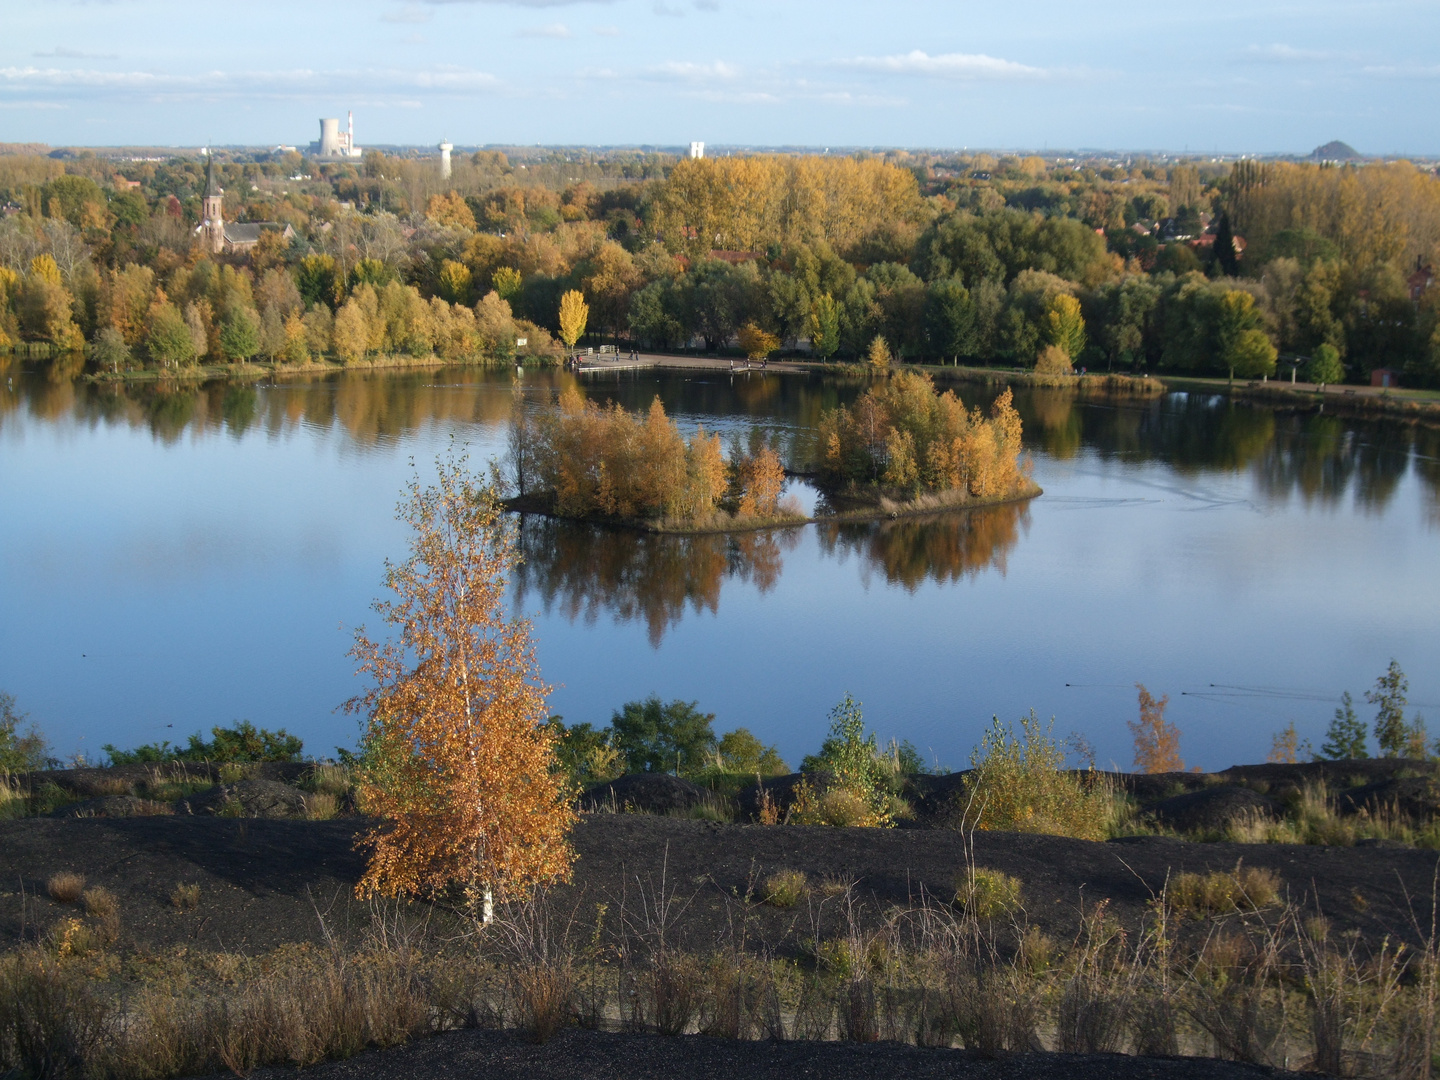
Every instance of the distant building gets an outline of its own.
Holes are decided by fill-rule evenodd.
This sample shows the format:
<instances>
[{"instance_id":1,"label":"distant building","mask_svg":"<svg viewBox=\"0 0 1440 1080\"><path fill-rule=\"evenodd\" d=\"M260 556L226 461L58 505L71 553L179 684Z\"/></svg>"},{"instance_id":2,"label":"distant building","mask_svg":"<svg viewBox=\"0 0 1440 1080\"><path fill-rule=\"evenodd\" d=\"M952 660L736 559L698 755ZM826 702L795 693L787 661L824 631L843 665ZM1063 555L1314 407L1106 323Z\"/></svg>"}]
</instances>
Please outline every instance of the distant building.
<instances>
[{"instance_id":1,"label":"distant building","mask_svg":"<svg viewBox=\"0 0 1440 1080\"><path fill-rule=\"evenodd\" d=\"M347 130L343 132L339 130L338 119L328 118L320 118L321 133L319 141L310 144L311 151L321 160L341 160L362 158L363 153L354 143L353 110L347 114Z\"/></svg>"},{"instance_id":2,"label":"distant building","mask_svg":"<svg viewBox=\"0 0 1440 1080\"><path fill-rule=\"evenodd\" d=\"M452 174L451 154L454 148L452 143L447 140L440 143L439 148L441 156L441 178L449 179Z\"/></svg>"},{"instance_id":3,"label":"distant building","mask_svg":"<svg viewBox=\"0 0 1440 1080\"><path fill-rule=\"evenodd\" d=\"M216 181L213 166L213 156L207 156L206 184L202 198L201 220L195 231L211 254L232 253L244 253L255 247L264 233L272 231L278 232L287 243L296 236L292 226L273 222L227 223L223 220L223 190Z\"/></svg>"},{"instance_id":4,"label":"distant building","mask_svg":"<svg viewBox=\"0 0 1440 1080\"><path fill-rule=\"evenodd\" d=\"M705 143L702 141L691 141L689 151L689 156L691 160L703 159L705 155Z\"/></svg>"},{"instance_id":5,"label":"distant building","mask_svg":"<svg viewBox=\"0 0 1440 1080\"><path fill-rule=\"evenodd\" d=\"M1371 386L1379 388L1398 388L1400 384L1400 371L1386 367L1371 369Z\"/></svg>"}]
</instances>

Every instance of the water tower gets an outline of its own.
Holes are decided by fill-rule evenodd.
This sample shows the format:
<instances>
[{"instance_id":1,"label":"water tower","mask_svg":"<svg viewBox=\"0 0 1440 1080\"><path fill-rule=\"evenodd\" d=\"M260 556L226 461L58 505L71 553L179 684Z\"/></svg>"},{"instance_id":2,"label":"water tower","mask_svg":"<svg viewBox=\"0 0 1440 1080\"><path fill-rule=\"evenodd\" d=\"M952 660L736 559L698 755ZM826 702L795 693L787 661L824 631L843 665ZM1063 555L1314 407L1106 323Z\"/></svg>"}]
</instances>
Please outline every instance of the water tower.
<instances>
[{"instance_id":1,"label":"water tower","mask_svg":"<svg viewBox=\"0 0 1440 1080\"><path fill-rule=\"evenodd\" d=\"M451 159L451 153L453 149L453 144L448 141L443 141L439 144L439 148L441 155L441 176L444 180L450 178L452 170Z\"/></svg>"}]
</instances>

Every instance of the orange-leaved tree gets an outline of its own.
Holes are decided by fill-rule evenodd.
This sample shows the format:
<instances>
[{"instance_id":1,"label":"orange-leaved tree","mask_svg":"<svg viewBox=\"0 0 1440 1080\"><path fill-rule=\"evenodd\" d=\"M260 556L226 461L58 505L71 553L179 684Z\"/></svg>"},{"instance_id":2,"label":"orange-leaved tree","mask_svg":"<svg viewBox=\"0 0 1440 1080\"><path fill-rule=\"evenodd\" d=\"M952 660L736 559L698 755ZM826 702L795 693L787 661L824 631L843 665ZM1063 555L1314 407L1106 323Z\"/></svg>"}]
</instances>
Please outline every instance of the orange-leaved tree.
<instances>
[{"instance_id":1,"label":"orange-leaved tree","mask_svg":"<svg viewBox=\"0 0 1440 1080\"><path fill-rule=\"evenodd\" d=\"M741 327L737 334L738 343L750 361L762 361L779 348L781 342L777 336L759 327L752 321Z\"/></svg>"},{"instance_id":2,"label":"orange-leaved tree","mask_svg":"<svg viewBox=\"0 0 1440 1080\"><path fill-rule=\"evenodd\" d=\"M741 492L737 510L740 517L769 516L777 514L779 501L785 482L784 468L779 457L771 447L763 446L758 452L741 462L738 469Z\"/></svg>"},{"instance_id":3,"label":"orange-leaved tree","mask_svg":"<svg viewBox=\"0 0 1440 1080\"><path fill-rule=\"evenodd\" d=\"M496 489L468 472L466 455L452 452L438 461L438 481L428 488L412 477L397 513L413 530L409 557L399 565L387 562L385 585L394 598L375 602L374 609L397 633L399 639L377 644L360 628L351 653L374 686L345 706L366 716L360 784L362 805L381 822L360 840L372 850L368 868L356 891L361 895L433 894L453 885L462 886L469 903L482 905L487 922L494 899L521 896L537 885L568 877L574 855L566 836L575 819L564 780L555 765L554 734L546 727L548 687L540 682L528 620L506 617L505 592L515 562L514 527L504 518Z\"/></svg>"},{"instance_id":4,"label":"orange-leaved tree","mask_svg":"<svg viewBox=\"0 0 1440 1080\"><path fill-rule=\"evenodd\" d=\"M1168 703L1168 695L1157 700L1150 694L1144 685L1137 683L1140 716L1138 721L1127 722L1134 737L1135 755L1134 766L1143 773L1179 772L1185 769L1179 753L1180 729L1164 720L1164 711Z\"/></svg>"}]
</instances>

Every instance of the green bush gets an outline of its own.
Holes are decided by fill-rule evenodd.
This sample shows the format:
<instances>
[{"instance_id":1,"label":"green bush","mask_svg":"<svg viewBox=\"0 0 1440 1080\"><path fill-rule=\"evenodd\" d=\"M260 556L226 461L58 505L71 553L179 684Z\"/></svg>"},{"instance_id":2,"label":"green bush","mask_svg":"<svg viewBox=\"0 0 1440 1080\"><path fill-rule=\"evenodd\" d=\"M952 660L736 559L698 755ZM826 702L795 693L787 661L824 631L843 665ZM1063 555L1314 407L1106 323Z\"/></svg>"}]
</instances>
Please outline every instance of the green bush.
<instances>
[{"instance_id":1,"label":"green bush","mask_svg":"<svg viewBox=\"0 0 1440 1080\"><path fill-rule=\"evenodd\" d=\"M643 701L629 702L612 715L610 743L624 755L627 773L657 772L693 775L704 771L712 758L716 744L713 728L714 715L699 712L698 703L675 700L665 705L656 695Z\"/></svg>"},{"instance_id":2,"label":"green bush","mask_svg":"<svg viewBox=\"0 0 1440 1080\"><path fill-rule=\"evenodd\" d=\"M17 729L26 716L15 711L15 699L7 693L0 692L0 773L31 771L53 767L56 763L49 756L49 747L44 738L32 724L24 734L17 734Z\"/></svg>"},{"instance_id":3,"label":"green bush","mask_svg":"<svg viewBox=\"0 0 1440 1080\"><path fill-rule=\"evenodd\" d=\"M231 728L212 727L212 740L207 744L199 733L190 736L186 747L172 746L168 741L143 745L129 750L121 750L110 744L103 745L112 765L181 761L202 762L292 762L300 760L304 744L300 738L288 734L283 728L273 732L266 729L258 729L249 721L242 721Z\"/></svg>"},{"instance_id":4,"label":"green bush","mask_svg":"<svg viewBox=\"0 0 1440 1080\"><path fill-rule=\"evenodd\" d=\"M1117 796L1096 777L1084 777L1065 769L1065 751L1033 712L1020 720L1019 730L996 719L972 755L973 768L955 811L954 822L959 828L1037 833L1098 840L1105 837L1116 814Z\"/></svg>"},{"instance_id":5,"label":"green bush","mask_svg":"<svg viewBox=\"0 0 1440 1080\"><path fill-rule=\"evenodd\" d=\"M781 870L766 878L763 887L764 901L772 906L785 909L792 908L809 893L809 884L804 872L793 870Z\"/></svg>"}]
</instances>

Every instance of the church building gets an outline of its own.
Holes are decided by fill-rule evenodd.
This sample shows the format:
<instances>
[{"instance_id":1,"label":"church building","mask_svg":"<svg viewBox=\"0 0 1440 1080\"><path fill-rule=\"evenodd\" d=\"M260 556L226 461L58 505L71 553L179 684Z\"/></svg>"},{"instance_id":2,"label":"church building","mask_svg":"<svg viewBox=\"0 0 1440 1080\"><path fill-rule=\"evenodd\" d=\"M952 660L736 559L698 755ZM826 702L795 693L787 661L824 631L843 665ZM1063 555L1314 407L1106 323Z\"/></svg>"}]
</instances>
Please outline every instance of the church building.
<instances>
[{"instance_id":1,"label":"church building","mask_svg":"<svg viewBox=\"0 0 1440 1080\"><path fill-rule=\"evenodd\" d=\"M211 254L244 253L255 247L264 232L278 231L288 245L295 235L292 225L273 222L239 223L226 223L223 219L223 190L216 181L213 166L213 155L207 154L206 183L202 199L201 220L195 231Z\"/></svg>"}]
</instances>

